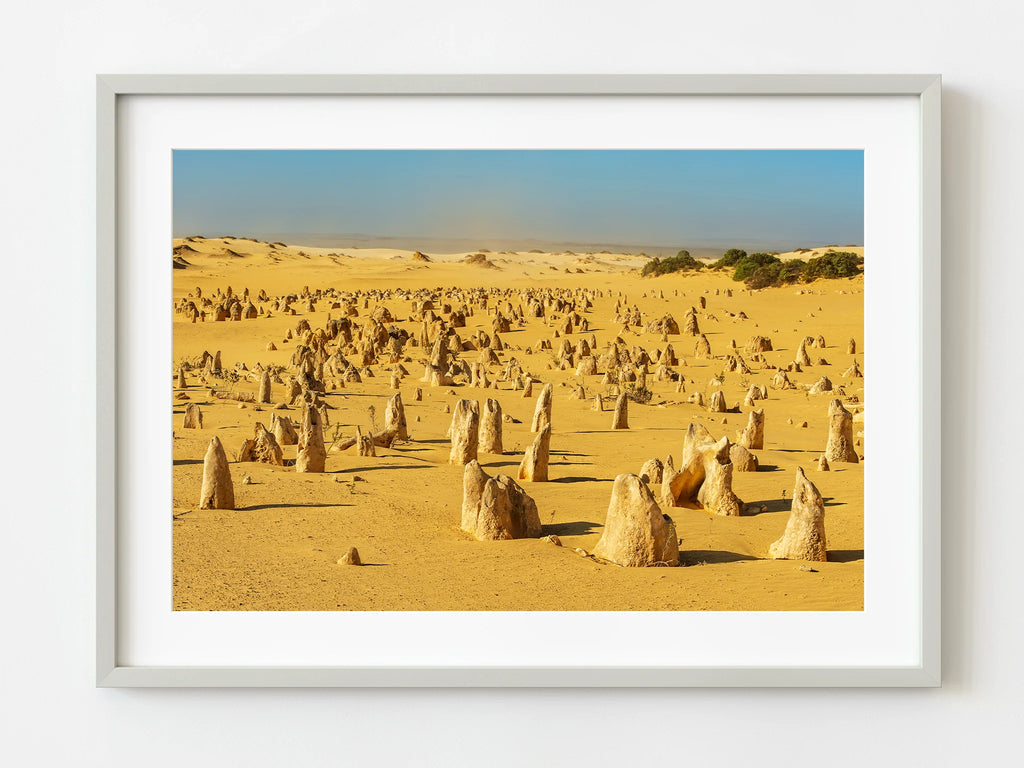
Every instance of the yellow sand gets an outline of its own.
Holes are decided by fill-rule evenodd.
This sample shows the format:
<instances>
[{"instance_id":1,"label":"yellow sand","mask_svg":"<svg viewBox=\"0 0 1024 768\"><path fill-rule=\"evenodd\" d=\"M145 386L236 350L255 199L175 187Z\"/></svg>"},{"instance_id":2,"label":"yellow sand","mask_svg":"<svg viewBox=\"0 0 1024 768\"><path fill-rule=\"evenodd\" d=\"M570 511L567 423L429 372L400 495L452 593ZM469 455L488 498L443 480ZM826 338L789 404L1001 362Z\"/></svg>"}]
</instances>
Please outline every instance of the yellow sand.
<instances>
[{"instance_id":1,"label":"yellow sand","mask_svg":"<svg viewBox=\"0 0 1024 768\"><path fill-rule=\"evenodd\" d=\"M325 474L296 474L292 468L233 462L235 452L258 420L269 426L271 411L212 399L195 372L189 373L188 401L174 400L174 608L184 610L860 610L863 606L863 464L835 464L827 474L815 469L827 435L829 396L768 389L765 450L757 451L761 471L734 474L734 489L743 501L768 510L726 518L687 508L664 509L675 520L683 567L632 569L597 563L574 552L576 547L591 551L600 537L615 475L638 471L646 459L672 454L678 466L684 431L690 422L704 423L715 437L733 436L746 423L747 413L713 414L684 400L699 388L709 397L708 380L723 369L731 338L740 349L755 334L771 337L775 348L765 358L785 367L802 337L824 335L828 348L808 352L832 364L789 374L794 383L811 384L824 374L863 404L863 380L842 381L848 338L857 339L857 359L863 368L863 279L834 280L749 294L725 273L679 274L644 279L631 270L644 260L624 254L487 253L499 270L461 264L464 254L428 254L432 263L414 262L406 251L333 248L277 247L242 239L190 240L189 268L174 270L174 299L200 288L209 296L218 288L274 295L333 286L341 290L469 286L599 288L606 292L587 316L600 349L621 330L612 320L616 292L621 291L652 320L670 312L678 322L704 295L708 307L698 318L717 360L695 360L692 336L670 336L677 355L685 361L686 393L647 377L655 398L646 406L629 403L629 431L611 431L612 413L591 410L592 394L605 391L598 374L584 382L588 400L570 399L575 372L550 370L551 354L522 352L554 332L538 318L502 337L506 350L539 380L555 382L550 482L523 485L538 505L545 532L559 535L563 548L537 539L479 543L459 530L463 468L448 465L446 402L493 397L520 423L504 425L505 456L479 456L486 472L514 474L527 445L535 398L525 399L502 381L498 389L430 388L420 383L423 349L407 346L409 377L401 384L412 442L364 459L350 451L329 453ZM297 316L194 324L174 315L174 372L178 361L221 350L223 365L287 364L295 344L282 341L304 316L315 328L324 326L327 308L306 316L296 301ZM829 562L810 564L762 559L786 527L796 466L802 466L825 498ZM331 425L345 436L370 428L370 405L380 426L390 389L384 366L374 366L377 376L326 394ZM230 456L237 510L198 510L203 455L212 436L219 436ZM750 362L751 375L726 374L723 389L730 407L741 403L749 384L768 385L773 372ZM202 405L204 429L180 429L185 401ZM623 340L653 350L664 346L659 337L635 329ZM465 339L479 327L490 333L490 319L479 311L458 334ZM342 566L335 563L351 545L357 547L365 567ZM407 302L385 301L397 319L410 315ZM411 401L416 386L424 388L423 402ZM235 387L255 392L255 378ZM283 386L274 385L274 402L284 398ZM401 323L417 336L419 323ZM264 351L272 340L279 351Z\"/></svg>"}]
</instances>

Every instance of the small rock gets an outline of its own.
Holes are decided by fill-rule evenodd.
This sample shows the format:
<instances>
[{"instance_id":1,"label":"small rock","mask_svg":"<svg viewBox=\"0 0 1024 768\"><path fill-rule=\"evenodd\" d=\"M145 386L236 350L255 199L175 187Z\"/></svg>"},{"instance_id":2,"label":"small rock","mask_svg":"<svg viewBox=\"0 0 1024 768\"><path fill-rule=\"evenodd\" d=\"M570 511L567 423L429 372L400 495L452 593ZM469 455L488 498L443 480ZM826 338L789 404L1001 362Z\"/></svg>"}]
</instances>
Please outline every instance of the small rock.
<instances>
[{"instance_id":1,"label":"small rock","mask_svg":"<svg viewBox=\"0 0 1024 768\"><path fill-rule=\"evenodd\" d=\"M287 404L286 404L282 402L277 404L274 407L275 410L287 410L288 408Z\"/></svg>"},{"instance_id":2,"label":"small rock","mask_svg":"<svg viewBox=\"0 0 1024 768\"><path fill-rule=\"evenodd\" d=\"M188 394L184 392L183 392L176 394L176 399L181 400L189 400L190 398Z\"/></svg>"},{"instance_id":3,"label":"small rock","mask_svg":"<svg viewBox=\"0 0 1024 768\"><path fill-rule=\"evenodd\" d=\"M346 554L340 558L337 562L340 565L362 565L358 550L354 547L350 547Z\"/></svg>"},{"instance_id":4,"label":"small rock","mask_svg":"<svg viewBox=\"0 0 1024 768\"><path fill-rule=\"evenodd\" d=\"M240 402L237 407L239 409L246 409L247 407L245 403L242 403Z\"/></svg>"},{"instance_id":5,"label":"small rock","mask_svg":"<svg viewBox=\"0 0 1024 768\"><path fill-rule=\"evenodd\" d=\"M808 426L808 422L806 421L804 421L800 423L799 427L802 428L807 428Z\"/></svg>"},{"instance_id":6,"label":"small rock","mask_svg":"<svg viewBox=\"0 0 1024 768\"><path fill-rule=\"evenodd\" d=\"M583 557L588 557L590 556L588 552L584 549L578 547L573 550L578 554Z\"/></svg>"},{"instance_id":7,"label":"small rock","mask_svg":"<svg viewBox=\"0 0 1024 768\"><path fill-rule=\"evenodd\" d=\"M542 537L541 541L542 540L560 547L562 544L560 538L556 535L553 534Z\"/></svg>"},{"instance_id":8,"label":"small rock","mask_svg":"<svg viewBox=\"0 0 1024 768\"><path fill-rule=\"evenodd\" d=\"M253 483L251 476L247 475L243 477L242 482L243 485L249 485Z\"/></svg>"},{"instance_id":9,"label":"small rock","mask_svg":"<svg viewBox=\"0 0 1024 768\"><path fill-rule=\"evenodd\" d=\"M799 571L813 573L817 573L818 570L806 565L800 565L798 568Z\"/></svg>"},{"instance_id":10,"label":"small rock","mask_svg":"<svg viewBox=\"0 0 1024 768\"><path fill-rule=\"evenodd\" d=\"M366 480L360 476L356 475L351 479L355 482L363 482Z\"/></svg>"}]
</instances>

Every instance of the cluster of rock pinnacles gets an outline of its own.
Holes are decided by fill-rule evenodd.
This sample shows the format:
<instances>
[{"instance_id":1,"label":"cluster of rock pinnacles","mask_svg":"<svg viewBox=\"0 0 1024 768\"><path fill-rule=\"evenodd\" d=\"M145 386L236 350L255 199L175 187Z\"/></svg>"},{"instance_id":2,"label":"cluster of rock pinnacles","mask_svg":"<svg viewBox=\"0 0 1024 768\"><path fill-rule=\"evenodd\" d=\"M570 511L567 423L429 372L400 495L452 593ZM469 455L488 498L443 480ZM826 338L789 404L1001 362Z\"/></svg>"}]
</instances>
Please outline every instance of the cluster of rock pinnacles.
<instances>
[{"instance_id":1,"label":"cluster of rock pinnacles","mask_svg":"<svg viewBox=\"0 0 1024 768\"><path fill-rule=\"evenodd\" d=\"M641 347L627 347L621 335L599 352L585 314L601 291L563 290L521 291L514 307L512 290L449 290L442 298L422 292L370 292L348 296L332 290L272 298L261 292L254 305L247 290L240 298L229 289L204 298L199 288L176 308L194 322L244 321L277 313L294 315L299 302L307 315L327 303L326 326L314 329L304 317L282 342L297 342L288 367L257 364L255 372L238 362L233 373L259 382L256 394L212 386L226 376L219 352L179 366L175 374L180 399L187 399L187 372L197 373L213 398L238 401L240 408L272 406L269 425L256 421L234 460L286 466L282 446L296 445L295 472L324 473L329 452L353 448L362 456L376 456L376 448L411 440L401 392L393 394L385 405L383 430L325 442L330 407L321 395L375 375L370 365L389 365L390 388L398 390L409 373L403 364L414 362L410 350L420 349L424 372L419 381L429 387L463 386L499 392L499 381L531 398L536 377L514 356L503 363L496 353L512 351L499 336L538 318L553 326L557 347L542 339L522 355L550 354L549 368L574 369L579 377L604 373L601 383L615 398L610 430L629 430L629 394L653 375L657 381L676 381L676 392L685 392L686 377L674 368L686 365L669 344L651 354ZM602 535L590 556L629 568L679 564L679 543L673 521L663 510L693 505L715 515L740 516L746 507L733 491L733 473L758 471L757 451L765 447L765 408L754 406L768 399L768 388L751 385L743 403L750 409L746 425L732 439L713 436L705 426L692 422L685 431L678 470L672 456L648 459L638 473L615 476ZM486 474L478 456L503 454L503 412L498 398L458 399L451 411L449 464L464 467L461 529L479 540L535 538L544 534L537 505L520 483L548 482L554 387L549 381L540 389L529 431L536 436L526 448L515 477ZM787 527L766 553L768 558L825 561L827 557L823 499L815 486L798 467ZM205 455L199 504L202 509L235 509L235 495L228 457L219 437L212 437ZM836 396L828 404L829 431L816 468L826 472L834 462L858 462L852 415ZM681 329L670 314L645 324L638 309L618 298L613 321L625 331L636 325L666 340ZM797 389L786 374L814 365L808 350L826 347L823 337L802 337L792 364L775 372L771 385L777 389ZM360 323L360 310L389 297L412 301L412 320L422 323L418 337L396 327L390 311L381 303ZM713 358L710 341L700 330L696 307L685 314L682 333L697 338L693 358ZM476 310L493 317L491 334L479 330L464 340L457 331ZM771 369L761 354L773 350L771 339L757 335L742 348L751 361ZM181 428L203 430L203 414L198 403L186 403ZM711 413L739 413L739 405L730 408L721 389L714 390L707 407ZM724 360L728 371L751 372L734 341ZM809 394L844 395L826 376L806 388ZM359 553L352 547L338 562L360 565ZM855 359L842 378L863 377ZM299 408L297 421L277 411L290 406ZM602 393L593 394L593 410L604 411ZM273 406L275 385L283 389L284 399ZM411 398L421 402L424 391L416 386ZM705 406L699 390L688 401ZM857 344L850 338L846 352L854 355ZM587 398L582 384L571 397ZM476 361L462 359L466 352L477 352Z\"/></svg>"}]
</instances>

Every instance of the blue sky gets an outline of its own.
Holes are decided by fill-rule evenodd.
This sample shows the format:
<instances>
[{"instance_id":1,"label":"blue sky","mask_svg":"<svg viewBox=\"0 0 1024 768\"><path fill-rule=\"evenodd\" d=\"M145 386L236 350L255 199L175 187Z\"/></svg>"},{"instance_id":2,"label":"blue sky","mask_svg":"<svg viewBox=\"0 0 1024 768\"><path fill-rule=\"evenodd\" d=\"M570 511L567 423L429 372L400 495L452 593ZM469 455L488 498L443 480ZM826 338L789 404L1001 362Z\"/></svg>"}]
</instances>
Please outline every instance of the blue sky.
<instances>
[{"instance_id":1,"label":"blue sky","mask_svg":"<svg viewBox=\"0 0 1024 768\"><path fill-rule=\"evenodd\" d=\"M236 234L240 236L336 234L495 239L531 238L556 241L672 245L722 245L761 242L765 247L863 243L863 152L858 150L655 150L462 150L450 151L418 150L175 150L174 155L174 236Z\"/></svg>"}]
</instances>

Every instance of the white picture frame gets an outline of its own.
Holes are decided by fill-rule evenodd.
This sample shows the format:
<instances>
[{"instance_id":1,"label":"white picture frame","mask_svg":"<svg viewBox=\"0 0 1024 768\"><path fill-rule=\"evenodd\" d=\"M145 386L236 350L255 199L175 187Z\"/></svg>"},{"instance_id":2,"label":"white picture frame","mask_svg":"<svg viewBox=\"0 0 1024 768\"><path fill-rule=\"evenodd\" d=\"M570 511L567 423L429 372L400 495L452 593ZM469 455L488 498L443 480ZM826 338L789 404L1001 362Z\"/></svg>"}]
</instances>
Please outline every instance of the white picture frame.
<instances>
[{"instance_id":1,"label":"white picture frame","mask_svg":"<svg viewBox=\"0 0 1024 768\"><path fill-rule=\"evenodd\" d=\"M382 687L493 686L641 687L646 686L940 686L940 477L941 435L940 412L940 132L941 78L936 75L407 75L102 75L97 77L97 401L96 682L103 687L237 686L241 687L372 686ZM131 364L119 352L126 320L118 285L119 243L118 235L119 195L131 193L118 185L119 108L123 99L135 96L374 95L425 97L451 95L510 96L541 95L561 99L639 95L667 97L718 96L792 96L911 97L919 100L920 250L915 268L919 281L907 290L920 291L920 373L916 386L902 392L906 407L917 409L922 433L913 436L915 481L920 483L920 561L912 564L920 589L919 613L916 618L920 649L912 663L893 665L862 664L826 666L735 665L637 666L628 663L582 666L544 664L488 665L203 666L185 660L171 665L126 664L119 653L118 623L132 620L119 602L118 578L120 497L119 448L119 367Z\"/></svg>"}]
</instances>

